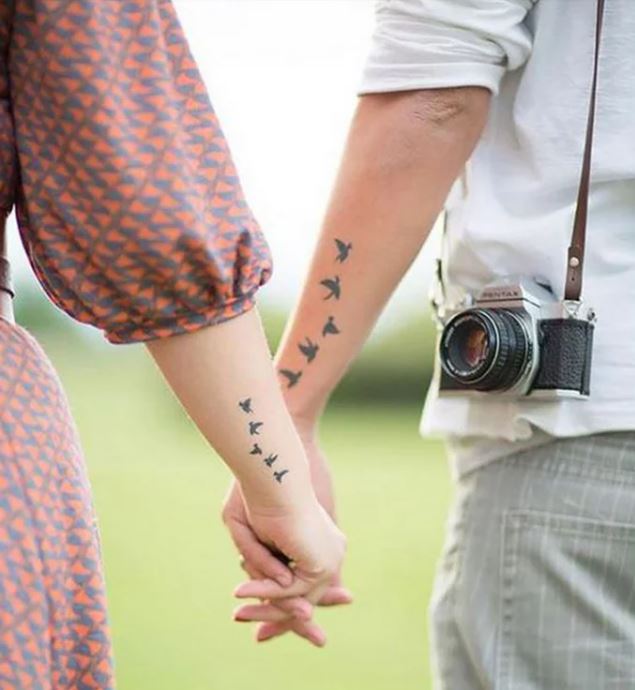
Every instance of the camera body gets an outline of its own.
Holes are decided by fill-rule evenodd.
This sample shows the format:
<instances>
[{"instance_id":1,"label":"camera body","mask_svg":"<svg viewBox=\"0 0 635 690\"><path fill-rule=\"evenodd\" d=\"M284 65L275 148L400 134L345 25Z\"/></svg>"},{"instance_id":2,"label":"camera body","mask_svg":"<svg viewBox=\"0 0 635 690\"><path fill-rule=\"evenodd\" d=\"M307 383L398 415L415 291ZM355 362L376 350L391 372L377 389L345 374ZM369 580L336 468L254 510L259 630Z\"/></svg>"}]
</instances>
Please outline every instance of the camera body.
<instances>
[{"instance_id":1,"label":"camera body","mask_svg":"<svg viewBox=\"0 0 635 690\"><path fill-rule=\"evenodd\" d=\"M526 279L509 278L487 286L469 302L469 306L448 313L439 339L440 391L441 395L490 395L551 400L555 398L586 398L589 394L595 312L579 301L558 301L548 286Z\"/></svg>"}]
</instances>

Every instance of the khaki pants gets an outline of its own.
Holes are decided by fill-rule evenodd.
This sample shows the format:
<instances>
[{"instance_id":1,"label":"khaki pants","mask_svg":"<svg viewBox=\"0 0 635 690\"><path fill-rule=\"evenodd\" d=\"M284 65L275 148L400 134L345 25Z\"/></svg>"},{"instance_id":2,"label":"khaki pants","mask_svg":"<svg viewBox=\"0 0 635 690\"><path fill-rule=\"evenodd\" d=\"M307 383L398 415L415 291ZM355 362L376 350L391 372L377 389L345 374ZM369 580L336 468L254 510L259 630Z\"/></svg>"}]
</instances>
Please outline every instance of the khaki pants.
<instances>
[{"instance_id":1,"label":"khaki pants","mask_svg":"<svg viewBox=\"0 0 635 690\"><path fill-rule=\"evenodd\" d=\"M635 686L635 433L627 432L560 440L504 458L466 475L460 481L431 605L431 617L437 690L633 690Z\"/></svg>"}]
</instances>

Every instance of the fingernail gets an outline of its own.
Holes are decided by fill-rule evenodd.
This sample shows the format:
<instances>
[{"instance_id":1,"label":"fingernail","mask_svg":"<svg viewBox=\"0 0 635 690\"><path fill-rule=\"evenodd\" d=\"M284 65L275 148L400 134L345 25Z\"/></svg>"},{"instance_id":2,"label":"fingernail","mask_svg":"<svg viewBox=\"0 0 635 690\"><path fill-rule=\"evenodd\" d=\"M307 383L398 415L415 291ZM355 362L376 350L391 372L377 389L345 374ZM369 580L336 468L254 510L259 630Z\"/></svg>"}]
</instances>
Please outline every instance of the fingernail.
<instances>
[{"instance_id":1,"label":"fingernail","mask_svg":"<svg viewBox=\"0 0 635 690\"><path fill-rule=\"evenodd\" d=\"M241 584L235 588L233 592L233 596L238 597L244 596L245 589L249 586L246 584Z\"/></svg>"},{"instance_id":2,"label":"fingernail","mask_svg":"<svg viewBox=\"0 0 635 690\"><path fill-rule=\"evenodd\" d=\"M326 643L326 639L325 635L315 633L311 635L311 639L314 644L319 647L324 647Z\"/></svg>"}]
</instances>

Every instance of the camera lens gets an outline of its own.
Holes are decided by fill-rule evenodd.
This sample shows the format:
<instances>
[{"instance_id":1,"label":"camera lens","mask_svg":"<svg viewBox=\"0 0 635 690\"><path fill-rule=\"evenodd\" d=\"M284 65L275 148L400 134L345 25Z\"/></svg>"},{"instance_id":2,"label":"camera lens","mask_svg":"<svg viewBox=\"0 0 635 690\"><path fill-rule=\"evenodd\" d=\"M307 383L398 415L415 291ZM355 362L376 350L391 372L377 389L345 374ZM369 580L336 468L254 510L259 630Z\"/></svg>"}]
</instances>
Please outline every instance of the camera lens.
<instances>
[{"instance_id":1,"label":"camera lens","mask_svg":"<svg viewBox=\"0 0 635 690\"><path fill-rule=\"evenodd\" d=\"M519 317L512 311L492 309L471 309L458 314L449 321L441 335L440 352L441 364L449 376L467 387L482 391L504 390L514 385L522 375L527 361L531 354L531 341Z\"/></svg>"}]
</instances>

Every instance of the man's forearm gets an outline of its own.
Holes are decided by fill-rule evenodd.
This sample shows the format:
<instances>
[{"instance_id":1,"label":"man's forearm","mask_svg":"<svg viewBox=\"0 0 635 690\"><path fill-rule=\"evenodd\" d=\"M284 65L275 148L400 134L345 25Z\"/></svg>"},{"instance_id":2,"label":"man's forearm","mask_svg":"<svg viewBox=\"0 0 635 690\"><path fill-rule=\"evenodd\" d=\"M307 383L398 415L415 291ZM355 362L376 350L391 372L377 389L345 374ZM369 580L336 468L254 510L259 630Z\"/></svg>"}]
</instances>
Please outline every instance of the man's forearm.
<instances>
[{"instance_id":1,"label":"man's forearm","mask_svg":"<svg viewBox=\"0 0 635 690\"><path fill-rule=\"evenodd\" d=\"M329 395L361 348L381 311L420 249L441 210L450 188L464 166L481 134L487 115L490 92L480 88L460 88L367 96L361 99L351 130L342 164L307 280L298 306L285 334L276 360L288 405L294 417L312 422L317 418Z\"/></svg>"}]
</instances>

